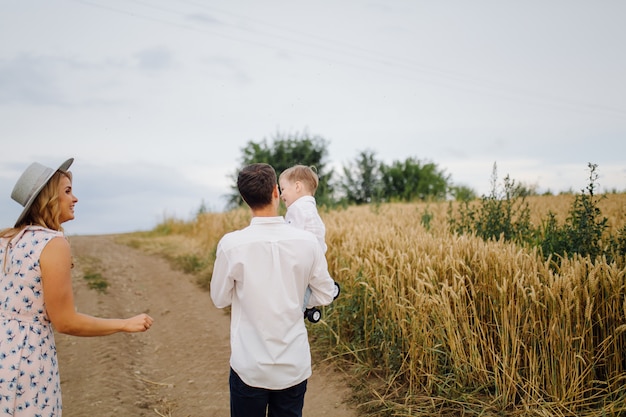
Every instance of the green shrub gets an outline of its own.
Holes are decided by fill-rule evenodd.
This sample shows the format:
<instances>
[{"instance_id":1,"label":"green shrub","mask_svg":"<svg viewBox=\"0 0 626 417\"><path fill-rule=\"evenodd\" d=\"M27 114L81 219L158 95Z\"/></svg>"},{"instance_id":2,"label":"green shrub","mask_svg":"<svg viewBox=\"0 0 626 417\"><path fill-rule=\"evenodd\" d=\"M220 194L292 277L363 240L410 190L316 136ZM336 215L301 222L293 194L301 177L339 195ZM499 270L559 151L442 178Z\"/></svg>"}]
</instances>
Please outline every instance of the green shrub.
<instances>
[{"instance_id":1,"label":"green shrub","mask_svg":"<svg viewBox=\"0 0 626 417\"><path fill-rule=\"evenodd\" d=\"M605 235L608 228L608 219L602 215L599 205L600 200L605 197L596 195L597 183L597 165L589 163L589 184L575 198L564 224L559 224L554 213L550 212L538 227L530 222L530 209L525 200L528 190L517 184L507 176L504 180L503 189L497 188L497 176L495 164L492 176L492 189L489 196L483 196L478 204L467 201L462 202L456 216L450 204L448 211L448 223L452 232L459 234L473 234L485 240L499 240L510 241L526 246L538 247L545 259L552 258L557 265L560 258L578 255L589 258L593 261L602 256L623 263L626 252L626 227L618 232L617 236Z\"/></svg>"},{"instance_id":2,"label":"green shrub","mask_svg":"<svg viewBox=\"0 0 626 417\"><path fill-rule=\"evenodd\" d=\"M503 189L499 188L497 184L497 169L495 163L492 174L492 186L490 194L482 197L479 204L463 201L459 209L459 217L455 218L451 204L448 213L449 224L452 231L458 234L473 234L485 240L495 240L502 239L506 241L513 241L519 243L525 243L531 240L535 232L530 221L530 210L525 199L526 194L525 188L517 184L507 175L504 180Z\"/></svg>"}]
</instances>

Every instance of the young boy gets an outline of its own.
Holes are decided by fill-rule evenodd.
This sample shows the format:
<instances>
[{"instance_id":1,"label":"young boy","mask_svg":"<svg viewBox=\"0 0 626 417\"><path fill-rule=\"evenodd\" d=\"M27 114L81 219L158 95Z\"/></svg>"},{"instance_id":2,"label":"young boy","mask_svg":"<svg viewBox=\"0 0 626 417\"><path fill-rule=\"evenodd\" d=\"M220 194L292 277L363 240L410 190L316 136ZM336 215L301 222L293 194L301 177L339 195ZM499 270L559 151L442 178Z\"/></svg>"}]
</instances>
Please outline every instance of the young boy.
<instances>
[{"instance_id":1,"label":"young boy","mask_svg":"<svg viewBox=\"0 0 626 417\"><path fill-rule=\"evenodd\" d=\"M319 179L316 173L312 167L301 165L295 165L283 171L279 177L279 184L281 191L281 198L284 202L287 208L285 219L288 224L311 232L316 236L324 253L326 253L327 247L325 240L325 226L317 210L314 196L319 184ZM304 315L310 321L315 323L321 318L321 314L318 308L307 308L311 290L307 288L305 295L303 307ZM335 281L335 291L334 298L338 297L340 289L339 286Z\"/></svg>"}]
</instances>

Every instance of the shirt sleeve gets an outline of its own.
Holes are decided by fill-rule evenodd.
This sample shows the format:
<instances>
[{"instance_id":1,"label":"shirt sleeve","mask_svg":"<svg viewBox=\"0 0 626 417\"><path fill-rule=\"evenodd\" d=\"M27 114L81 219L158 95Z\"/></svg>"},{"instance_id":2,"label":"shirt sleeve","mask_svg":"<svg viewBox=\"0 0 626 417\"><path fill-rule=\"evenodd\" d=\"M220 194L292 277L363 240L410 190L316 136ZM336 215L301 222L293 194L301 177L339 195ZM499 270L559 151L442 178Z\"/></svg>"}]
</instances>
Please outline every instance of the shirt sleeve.
<instances>
[{"instance_id":1,"label":"shirt sleeve","mask_svg":"<svg viewBox=\"0 0 626 417\"><path fill-rule=\"evenodd\" d=\"M294 203L287 212L285 216L285 221L292 226L312 232L317 238L322 248L324 253L327 251L327 246L325 242L325 226L317 211L313 211L305 209L296 203Z\"/></svg>"},{"instance_id":2,"label":"shirt sleeve","mask_svg":"<svg viewBox=\"0 0 626 417\"><path fill-rule=\"evenodd\" d=\"M316 247L315 261L313 266L309 284L311 291L311 296L307 305L307 307L321 306L330 304L333 300L335 288L334 280L330 276L326 259L320 247Z\"/></svg>"},{"instance_id":3,"label":"shirt sleeve","mask_svg":"<svg viewBox=\"0 0 626 417\"><path fill-rule=\"evenodd\" d=\"M293 204L287 211L285 215L285 219L287 223L291 225L301 229L305 229L306 223L306 215L302 209L296 204Z\"/></svg>"},{"instance_id":4,"label":"shirt sleeve","mask_svg":"<svg viewBox=\"0 0 626 417\"><path fill-rule=\"evenodd\" d=\"M231 305L234 286L234 281L231 275L227 256L222 249L220 244L218 244L210 286L210 294L213 302L217 308L223 308Z\"/></svg>"}]
</instances>

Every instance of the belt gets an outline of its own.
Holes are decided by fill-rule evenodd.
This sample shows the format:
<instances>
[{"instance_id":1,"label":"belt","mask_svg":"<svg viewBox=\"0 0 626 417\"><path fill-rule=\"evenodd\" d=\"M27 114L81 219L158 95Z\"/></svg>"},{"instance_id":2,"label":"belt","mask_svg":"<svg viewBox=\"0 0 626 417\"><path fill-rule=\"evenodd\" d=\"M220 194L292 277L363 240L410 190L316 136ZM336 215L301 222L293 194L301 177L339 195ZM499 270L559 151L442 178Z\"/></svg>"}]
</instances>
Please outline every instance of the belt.
<instances>
[{"instance_id":1,"label":"belt","mask_svg":"<svg viewBox=\"0 0 626 417\"><path fill-rule=\"evenodd\" d=\"M41 324L43 325L48 324L49 320L45 316L41 315L33 315L21 314L3 311L0 311L0 319L5 320L14 320L22 322L26 322L36 324Z\"/></svg>"}]
</instances>

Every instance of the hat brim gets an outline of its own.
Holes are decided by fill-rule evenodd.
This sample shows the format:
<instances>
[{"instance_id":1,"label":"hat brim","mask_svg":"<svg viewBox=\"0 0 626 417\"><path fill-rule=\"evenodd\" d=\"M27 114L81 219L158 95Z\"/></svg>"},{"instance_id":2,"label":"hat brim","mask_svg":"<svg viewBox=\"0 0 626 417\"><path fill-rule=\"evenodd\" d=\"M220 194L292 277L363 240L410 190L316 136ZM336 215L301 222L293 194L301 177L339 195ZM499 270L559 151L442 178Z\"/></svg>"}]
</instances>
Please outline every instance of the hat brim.
<instances>
[{"instance_id":1,"label":"hat brim","mask_svg":"<svg viewBox=\"0 0 626 417\"><path fill-rule=\"evenodd\" d=\"M15 227L17 227L27 214L29 211L32 205L41 191L46 185L55 173L58 171L66 172L72 164L75 158L69 158L59 166L56 170L52 170L47 176L40 186L37 187L27 202L24 206L24 208L15 223Z\"/></svg>"}]
</instances>

